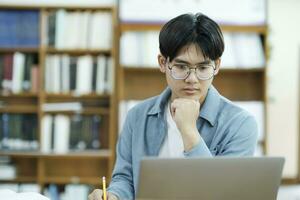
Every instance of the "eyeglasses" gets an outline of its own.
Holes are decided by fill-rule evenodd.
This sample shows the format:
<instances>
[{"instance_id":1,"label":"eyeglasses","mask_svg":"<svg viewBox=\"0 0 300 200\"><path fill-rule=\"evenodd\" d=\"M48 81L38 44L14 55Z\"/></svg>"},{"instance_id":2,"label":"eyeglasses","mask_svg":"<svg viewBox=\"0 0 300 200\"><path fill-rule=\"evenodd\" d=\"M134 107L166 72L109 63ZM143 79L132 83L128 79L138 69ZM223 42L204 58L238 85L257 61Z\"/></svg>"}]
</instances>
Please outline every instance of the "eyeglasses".
<instances>
[{"instance_id":1,"label":"eyeglasses","mask_svg":"<svg viewBox=\"0 0 300 200\"><path fill-rule=\"evenodd\" d=\"M214 76L215 72L215 67L213 63L206 63L195 65L194 69L193 67L189 65L184 63L175 63L171 65L170 66L169 57L167 60L167 64L169 71L170 69L171 75L172 77L177 80L183 80L187 78L190 74L193 69L196 75L199 80L208 80L212 78Z\"/></svg>"}]
</instances>

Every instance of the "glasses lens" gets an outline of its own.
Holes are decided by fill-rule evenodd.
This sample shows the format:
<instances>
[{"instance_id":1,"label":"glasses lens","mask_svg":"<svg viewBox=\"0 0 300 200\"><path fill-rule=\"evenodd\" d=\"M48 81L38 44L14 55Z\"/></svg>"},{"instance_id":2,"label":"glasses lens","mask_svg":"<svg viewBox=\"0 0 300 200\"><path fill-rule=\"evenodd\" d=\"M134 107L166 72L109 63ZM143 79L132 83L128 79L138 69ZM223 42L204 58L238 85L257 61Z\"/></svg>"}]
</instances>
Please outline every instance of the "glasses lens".
<instances>
[{"instance_id":1,"label":"glasses lens","mask_svg":"<svg viewBox=\"0 0 300 200\"><path fill-rule=\"evenodd\" d=\"M189 67L184 65L173 65L171 72L172 72L172 76L177 79L184 79L188 76L189 72Z\"/></svg>"},{"instance_id":2,"label":"glasses lens","mask_svg":"<svg viewBox=\"0 0 300 200\"><path fill-rule=\"evenodd\" d=\"M196 69L196 73L198 78L203 80L210 79L214 74L214 69L212 65L201 65L203 66L198 66Z\"/></svg>"}]
</instances>

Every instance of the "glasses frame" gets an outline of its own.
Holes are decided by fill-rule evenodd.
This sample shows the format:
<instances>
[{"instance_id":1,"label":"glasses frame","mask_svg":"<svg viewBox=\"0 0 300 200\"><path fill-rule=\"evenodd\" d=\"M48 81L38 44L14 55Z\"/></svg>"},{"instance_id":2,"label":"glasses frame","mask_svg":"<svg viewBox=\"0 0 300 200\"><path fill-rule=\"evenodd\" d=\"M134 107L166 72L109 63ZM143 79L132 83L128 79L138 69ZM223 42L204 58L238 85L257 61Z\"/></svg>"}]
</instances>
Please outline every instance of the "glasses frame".
<instances>
[{"instance_id":1,"label":"glasses frame","mask_svg":"<svg viewBox=\"0 0 300 200\"><path fill-rule=\"evenodd\" d=\"M196 74L197 65L190 65L192 66L188 65L187 66L189 67L189 71L185 77L181 78L176 77L173 75L172 68L175 66L170 66L170 60L168 56L167 61L167 63L166 61L167 66L171 73L170 73L172 78L176 80L184 80L189 77L189 74L190 76L192 70L194 71L196 76L199 80L203 80L203 81L212 79L215 75L216 68L214 64L210 63L211 64L206 64L212 67L214 71L212 75L210 77L206 78L204 78L198 77L197 72ZM190 68L193 67L195 68Z\"/></svg>"}]
</instances>

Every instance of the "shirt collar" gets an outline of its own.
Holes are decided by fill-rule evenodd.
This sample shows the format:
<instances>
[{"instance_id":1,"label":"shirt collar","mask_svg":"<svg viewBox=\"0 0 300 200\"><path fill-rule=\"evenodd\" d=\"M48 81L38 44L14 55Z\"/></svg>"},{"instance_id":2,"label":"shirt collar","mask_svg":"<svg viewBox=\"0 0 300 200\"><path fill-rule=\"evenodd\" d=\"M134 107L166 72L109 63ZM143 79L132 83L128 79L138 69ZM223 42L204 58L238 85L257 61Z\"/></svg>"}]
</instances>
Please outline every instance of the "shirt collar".
<instances>
[{"instance_id":1,"label":"shirt collar","mask_svg":"<svg viewBox=\"0 0 300 200\"><path fill-rule=\"evenodd\" d=\"M219 111L219 107L221 96L215 88L211 85L208 91L207 95L203 104L201 107L200 113L200 117L206 120L213 126L215 125L217 118L218 113Z\"/></svg>"},{"instance_id":2,"label":"shirt collar","mask_svg":"<svg viewBox=\"0 0 300 200\"><path fill-rule=\"evenodd\" d=\"M208 90L207 95L203 104L201 107L200 113L200 117L206 120L213 126L215 125L219 109L220 99L221 97L217 90L216 90L212 84ZM149 115L157 114L159 113L163 113L166 105L171 95L171 90L168 86L158 97L154 105L148 112Z\"/></svg>"},{"instance_id":3,"label":"shirt collar","mask_svg":"<svg viewBox=\"0 0 300 200\"><path fill-rule=\"evenodd\" d=\"M166 105L167 104L169 99L171 95L171 90L168 86L158 97L154 105L148 112L149 115L157 114L159 113L163 113Z\"/></svg>"}]
</instances>

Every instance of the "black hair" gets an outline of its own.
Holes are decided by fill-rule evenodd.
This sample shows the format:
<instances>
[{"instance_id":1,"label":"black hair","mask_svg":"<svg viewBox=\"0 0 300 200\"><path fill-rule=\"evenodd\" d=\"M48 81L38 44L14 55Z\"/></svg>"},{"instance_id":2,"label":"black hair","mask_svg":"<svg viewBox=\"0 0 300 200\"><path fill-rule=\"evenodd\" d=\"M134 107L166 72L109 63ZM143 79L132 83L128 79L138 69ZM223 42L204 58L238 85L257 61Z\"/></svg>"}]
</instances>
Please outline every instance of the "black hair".
<instances>
[{"instance_id":1,"label":"black hair","mask_svg":"<svg viewBox=\"0 0 300 200\"><path fill-rule=\"evenodd\" d=\"M223 36L220 28L217 23L205 15L201 13L193 14L188 13L176 17L167 22L162 28L159 35L159 46L161 54L166 58L169 58L171 62L177 55L180 50L184 47L191 44L196 44L201 50L203 55L205 59L215 60L221 57L224 50L224 45Z\"/></svg>"}]
</instances>

